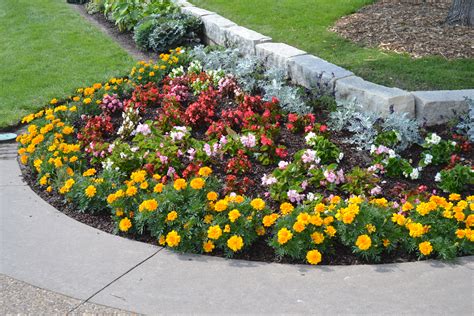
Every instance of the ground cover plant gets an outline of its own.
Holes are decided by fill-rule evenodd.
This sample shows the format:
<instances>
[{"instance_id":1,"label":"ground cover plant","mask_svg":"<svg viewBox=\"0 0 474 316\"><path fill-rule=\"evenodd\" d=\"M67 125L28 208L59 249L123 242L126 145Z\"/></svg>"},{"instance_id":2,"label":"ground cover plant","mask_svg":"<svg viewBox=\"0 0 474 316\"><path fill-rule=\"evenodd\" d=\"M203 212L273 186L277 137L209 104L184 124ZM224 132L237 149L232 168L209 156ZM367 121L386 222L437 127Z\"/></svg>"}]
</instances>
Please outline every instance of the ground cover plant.
<instances>
[{"instance_id":1,"label":"ground cover plant","mask_svg":"<svg viewBox=\"0 0 474 316\"><path fill-rule=\"evenodd\" d=\"M436 57L412 58L406 54L399 54L383 51L376 48L366 48L346 40L337 34L329 30L339 18L355 12L364 6L376 2L372 0L299 0L281 1L263 0L259 1L247 0L234 1L218 0L190 0L195 5L222 15L238 24L272 37L274 42L283 42L308 52L352 71L357 75L372 82L413 91L422 90L470 89L474 87L474 80L472 74L474 70L474 59L458 59L448 60L442 57Z\"/></svg>"},{"instance_id":2,"label":"ground cover plant","mask_svg":"<svg viewBox=\"0 0 474 316\"><path fill-rule=\"evenodd\" d=\"M316 264L346 253L366 262L379 262L388 257L410 256L449 259L474 252L473 241L474 210L472 148L463 124L471 117L463 118L454 136L446 126L438 131L413 128L414 122L403 117L374 120L369 147L359 141L367 132L366 124L374 115L357 111L357 105L337 107L330 113L311 97L300 96L307 104L298 113L286 110L279 100L263 88L277 76L261 67L261 61L253 60L252 71L226 72L245 62L236 62L231 50L214 50L199 48L186 52L178 48L160 56L157 62L141 62L126 76L77 89L67 99L52 99L45 109L27 116L22 121L29 124L26 132L18 137L20 162L29 168L32 180L49 196L73 203L80 212L111 214L117 233L135 236L147 234L160 244L180 251L223 254L230 257L240 253L272 251L278 256ZM242 78L253 78L256 84L245 86L239 83ZM213 62L223 60L222 68L212 69ZM284 93L297 93L298 87L288 87Z\"/></svg>"},{"instance_id":3,"label":"ground cover plant","mask_svg":"<svg viewBox=\"0 0 474 316\"><path fill-rule=\"evenodd\" d=\"M37 109L54 97L61 96L65 91L69 91L78 86L89 84L97 80L103 80L122 73L131 67L135 61L111 39L107 37L87 22L64 1L52 0L22 1L12 0L0 1L0 46L4 49L0 50L0 79L2 83L0 87L0 129L15 124L25 115Z\"/></svg>"}]
</instances>

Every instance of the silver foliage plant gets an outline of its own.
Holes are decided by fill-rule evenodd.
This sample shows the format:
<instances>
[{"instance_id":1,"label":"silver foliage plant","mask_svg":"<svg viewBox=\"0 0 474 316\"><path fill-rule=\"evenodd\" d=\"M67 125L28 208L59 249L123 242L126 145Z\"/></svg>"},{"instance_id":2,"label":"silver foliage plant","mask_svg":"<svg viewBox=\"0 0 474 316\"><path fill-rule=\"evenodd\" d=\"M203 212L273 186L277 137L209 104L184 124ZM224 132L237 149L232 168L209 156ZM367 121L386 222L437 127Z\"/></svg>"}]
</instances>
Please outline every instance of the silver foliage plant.
<instances>
[{"instance_id":1,"label":"silver foliage plant","mask_svg":"<svg viewBox=\"0 0 474 316\"><path fill-rule=\"evenodd\" d=\"M468 105L468 110L465 114L465 115L460 118L460 121L456 127L457 132L463 135L467 136L470 142L474 142L474 100L467 98L465 98Z\"/></svg>"},{"instance_id":2,"label":"silver foliage plant","mask_svg":"<svg viewBox=\"0 0 474 316\"><path fill-rule=\"evenodd\" d=\"M401 151L407 148L414 143L419 143L421 139L418 122L412 119L407 118L406 113L390 113L387 117L383 119L375 112L363 110L362 105L358 104L355 99L354 101L338 102L336 111L330 113L328 124L331 129L339 132L345 130L353 134L345 140L348 143L354 145L358 148L369 150L374 141L380 131L396 131L400 137L400 141L395 150Z\"/></svg>"},{"instance_id":3,"label":"silver foliage plant","mask_svg":"<svg viewBox=\"0 0 474 316\"><path fill-rule=\"evenodd\" d=\"M282 110L302 114L311 113L311 107L307 105L300 88L289 86L283 70L276 68L271 68L265 71L263 60L254 56L242 56L238 49L229 48L220 50L214 50L208 51L202 46L196 46L190 53L190 58L199 60L203 65L204 70L216 70L220 69L227 73L233 74L237 79L242 89L248 93L252 93L261 90L265 100L271 100L273 96L279 99Z\"/></svg>"}]
</instances>

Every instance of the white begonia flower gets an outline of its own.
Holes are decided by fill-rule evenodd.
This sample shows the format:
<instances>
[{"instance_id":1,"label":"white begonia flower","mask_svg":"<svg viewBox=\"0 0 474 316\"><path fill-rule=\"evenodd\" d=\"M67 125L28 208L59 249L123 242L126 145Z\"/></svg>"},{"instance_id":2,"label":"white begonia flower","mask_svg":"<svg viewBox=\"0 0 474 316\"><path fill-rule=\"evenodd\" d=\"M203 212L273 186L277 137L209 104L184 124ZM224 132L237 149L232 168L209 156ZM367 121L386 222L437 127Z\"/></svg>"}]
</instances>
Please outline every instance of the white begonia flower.
<instances>
[{"instance_id":1,"label":"white begonia flower","mask_svg":"<svg viewBox=\"0 0 474 316\"><path fill-rule=\"evenodd\" d=\"M415 180L419 178L419 171L421 171L421 168L413 168L412 172L410 174L410 178L413 180Z\"/></svg>"},{"instance_id":2,"label":"white begonia flower","mask_svg":"<svg viewBox=\"0 0 474 316\"><path fill-rule=\"evenodd\" d=\"M441 182L441 175L439 171L435 176L435 177L434 181L437 182Z\"/></svg>"},{"instance_id":3,"label":"white begonia flower","mask_svg":"<svg viewBox=\"0 0 474 316\"><path fill-rule=\"evenodd\" d=\"M424 159L424 163L427 165L429 165L432 161L433 156L429 154L426 154Z\"/></svg>"},{"instance_id":4,"label":"white begonia flower","mask_svg":"<svg viewBox=\"0 0 474 316\"><path fill-rule=\"evenodd\" d=\"M305 136L305 140L308 145L314 145L314 140L315 140L317 136L314 132L310 132Z\"/></svg>"},{"instance_id":5,"label":"white begonia flower","mask_svg":"<svg viewBox=\"0 0 474 316\"><path fill-rule=\"evenodd\" d=\"M389 158L395 158L396 156L396 154L394 150L390 149L388 152L389 156Z\"/></svg>"},{"instance_id":6,"label":"white begonia flower","mask_svg":"<svg viewBox=\"0 0 474 316\"><path fill-rule=\"evenodd\" d=\"M429 144L437 145L441 141L441 137L436 134L437 133L432 133L430 136L430 137L425 138L425 141Z\"/></svg>"},{"instance_id":7,"label":"white begonia flower","mask_svg":"<svg viewBox=\"0 0 474 316\"><path fill-rule=\"evenodd\" d=\"M344 156L344 153L341 152L338 157L337 161L339 164L340 160L341 162Z\"/></svg>"}]
</instances>

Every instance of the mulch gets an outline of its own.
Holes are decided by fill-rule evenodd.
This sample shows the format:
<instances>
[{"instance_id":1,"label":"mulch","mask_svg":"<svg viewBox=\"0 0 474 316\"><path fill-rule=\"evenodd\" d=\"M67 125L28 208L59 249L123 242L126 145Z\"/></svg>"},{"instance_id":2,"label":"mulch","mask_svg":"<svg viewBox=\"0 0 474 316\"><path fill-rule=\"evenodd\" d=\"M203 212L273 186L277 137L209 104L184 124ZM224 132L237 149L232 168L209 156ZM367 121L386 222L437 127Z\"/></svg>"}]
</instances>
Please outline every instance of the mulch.
<instances>
[{"instance_id":1,"label":"mulch","mask_svg":"<svg viewBox=\"0 0 474 316\"><path fill-rule=\"evenodd\" d=\"M465 26L453 26L445 25L444 21L449 11L450 3L428 3L412 4L395 0L381 0L372 5L366 6L354 14L342 18L330 29L346 38L363 46L374 47L399 53L407 53L414 58L429 56L441 56L447 59L468 58L474 58L474 28Z\"/></svg>"}]
</instances>

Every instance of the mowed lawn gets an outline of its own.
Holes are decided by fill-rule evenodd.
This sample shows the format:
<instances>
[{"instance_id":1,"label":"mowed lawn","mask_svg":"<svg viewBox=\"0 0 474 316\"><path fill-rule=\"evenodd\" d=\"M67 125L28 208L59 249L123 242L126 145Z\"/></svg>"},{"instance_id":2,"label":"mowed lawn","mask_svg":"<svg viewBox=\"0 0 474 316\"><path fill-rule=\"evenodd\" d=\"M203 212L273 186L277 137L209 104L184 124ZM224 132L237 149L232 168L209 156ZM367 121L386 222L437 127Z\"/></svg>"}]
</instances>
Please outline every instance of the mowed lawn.
<instances>
[{"instance_id":1,"label":"mowed lawn","mask_svg":"<svg viewBox=\"0 0 474 316\"><path fill-rule=\"evenodd\" d=\"M52 98L66 96L78 87L107 79L112 76L124 74L135 61L113 41L88 22L64 0L0 0L0 128L15 124L25 115L42 107Z\"/></svg>"},{"instance_id":2,"label":"mowed lawn","mask_svg":"<svg viewBox=\"0 0 474 316\"><path fill-rule=\"evenodd\" d=\"M193 4L218 13L238 24L272 37L274 42L283 42L304 50L352 71L367 80L390 86L395 86L409 90L422 90L433 89L437 90L474 88L474 59L469 59L448 61L440 57L413 59L406 55L384 52L377 49L365 48L352 43L327 30L338 18L353 13L363 6L376 1L370 0L241 0L236 1L222 0L190 0Z\"/></svg>"}]
</instances>

